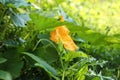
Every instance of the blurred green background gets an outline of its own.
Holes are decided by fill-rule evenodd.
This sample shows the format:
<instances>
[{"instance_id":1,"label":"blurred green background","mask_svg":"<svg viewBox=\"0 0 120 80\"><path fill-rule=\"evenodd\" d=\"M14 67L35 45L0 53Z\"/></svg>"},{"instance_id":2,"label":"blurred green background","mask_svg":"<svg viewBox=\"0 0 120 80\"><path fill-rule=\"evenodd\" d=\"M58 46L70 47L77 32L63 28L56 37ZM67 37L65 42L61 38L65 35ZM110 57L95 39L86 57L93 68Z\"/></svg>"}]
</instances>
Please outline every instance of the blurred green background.
<instances>
[{"instance_id":1,"label":"blurred green background","mask_svg":"<svg viewBox=\"0 0 120 80\"><path fill-rule=\"evenodd\" d=\"M110 35L119 34L120 32L120 22L119 24L120 19L119 15L120 11L120 1L118 0L29 0L27 1L34 2L36 6L39 6L41 11L47 15L46 13L48 13L49 16L54 17L58 16L58 9L61 7L64 11L66 14L68 16L74 20L76 24L81 26L90 28L94 30L103 34L104 34L109 31L108 35Z\"/></svg>"}]
</instances>

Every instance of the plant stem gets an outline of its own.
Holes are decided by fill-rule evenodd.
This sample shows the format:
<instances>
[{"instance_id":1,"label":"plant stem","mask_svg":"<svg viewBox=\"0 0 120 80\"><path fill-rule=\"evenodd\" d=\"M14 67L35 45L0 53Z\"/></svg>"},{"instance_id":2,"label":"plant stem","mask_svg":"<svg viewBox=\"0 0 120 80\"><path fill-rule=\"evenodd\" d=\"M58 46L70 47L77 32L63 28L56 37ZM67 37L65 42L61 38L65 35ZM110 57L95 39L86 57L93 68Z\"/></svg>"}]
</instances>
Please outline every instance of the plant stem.
<instances>
[{"instance_id":1,"label":"plant stem","mask_svg":"<svg viewBox=\"0 0 120 80\"><path fill-rule=\"evenodd\" d=\"M46 41L50 43L57 51L59 53L57 49L54 44L50 41L46 39L40 39L36 44L33 49L32 51L34 51L37 47L41 41Z\"/></svg>"},{"instance_id":2,"label":"plant stem","mask_svg":"<svg viewBox=\"0 0 120 80\"><path fill-rule=\"evenodd\" d=\"M1 22L6 14L6 13L8 9L4 9L4 10L1 15L0 22L1 24Z\"/></svg>"},{"instance_id":3,"label":"plant stem","mask_svg":"<svg viewBox=\"0 0 120 80\"><path fill-rule=\"evenodd\" d=\"M65 73L65 69L64 71L63 69L62 80L64 80L64 79L65 75L64 77Z\"/></svg>"}]
</instances>

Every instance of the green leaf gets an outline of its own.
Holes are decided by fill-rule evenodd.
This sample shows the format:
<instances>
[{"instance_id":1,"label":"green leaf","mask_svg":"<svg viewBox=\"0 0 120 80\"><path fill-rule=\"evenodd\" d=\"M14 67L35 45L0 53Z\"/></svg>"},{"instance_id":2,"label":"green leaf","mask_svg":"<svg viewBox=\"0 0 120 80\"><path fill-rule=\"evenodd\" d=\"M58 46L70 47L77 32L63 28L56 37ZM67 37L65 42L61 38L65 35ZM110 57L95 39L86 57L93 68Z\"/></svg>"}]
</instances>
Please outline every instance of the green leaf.
<instances>
[{"instance_id":1,"label":"green leaf","mask_svg":"<svg viewBox=\"0 0 120 80\"><path fill-rule=\"evenodd\" d=\"M0 57L0 64L6 62L8 60L6 58Z\"/></svg>"},{"instance_id":2,"label":"green leaf","mask_svg":"<svg viewBox=\"0 0 120 80\"><path fill-rule=\"evenodd\" d=\"M29 22L30 19L28 14L16 14L13 16L11 16L12 20L15 25L15 26L24 27L25 27L25 26L28 20Z\"/></svg>"},{"instance_id":3,"label":"green leaf","mask_svg":"<svg viewBox=\"0 0 120 80\"><path fill-rule=\"evenodd\" d=\"M99 77L95 77L91 80L101 80Z\"/></svg>"},{"instance_id":4,"label":"green leaf","mask_svg":"<svg viewBox=\"0 0 120 80\"><path fill-rule=\"evenodd\" d=\"M15 6L17 8L23 6L29 6L28 2L25 1L27 0L1 0L0 2L5 5L10 5L10 4Z\"/></svg>"},{"instance_id":5,"label":"green leaf","mask_svg":"<svg viewBox=\"0 0 120 80\"><path fill-rule=\"evenodd\" d=\"M4 4L6 3L6 0L0 0L1 3Z\"/></svg>"},{"instance_id":6,"label":"green leaf","mask_svg":"<svg viewBox=\"0 0 120 80\"><path fill-rule=\"evenodd\" d=\"M27 0L9 0L10 2L14 4L14 6L18 8L18 7L23 6L29 6L29 4L25 1Z\"/></svg>"},{"instance_id":7,"label":"green leaf","mask_svg":"<svg viewBox=\"0 0 120 80\"><path fill-rule=\"evenodd\" d=\"M5 46L12 47L18 46L20 44L18 42L11 39L9 39L4 42Z\"/></svg>"},{"instance_id":8,"label":"green leaf","mask_svg":"<svg viewBox=\"0 0 120 80\"><path fill-rule=\"evenodd\" d=\"M44 68L44 70L46 71L53 77L57 80L59 80L59 78L52 74L51 75L51 71L50 73L46 68L45 69L44 66L38 63L35 64L35 65L42 68Z\"/></svg>"},{"instance_id":9,"label":"green leaf","mask_svg":"<svg viewBox=\"0 0 120 80\"><path fill-rule=\"evenodd\" d=\"M24 52L22 53L30 57L38 63L36 65L41 67L52 76L54 75L55 76L59 75L58 74L56 70L45 61L39 57L36 56L32 54L27 52Z\"/></svg>"},{"instance_id":10,"label":"green leaf","mask_svg":"<svg viewBox=\"0 0 120 80\"><path fill-rule=\"evenodd\" d=\"M64 48L61 40L59 40L58 46L59 52L63 52L64 50Z\"/></svg>"},{"instance_id":11,"label":"green leaf","mask_svg":"<svg viewBox=\"0 0 120 80\"><path fill-rule=\"evenodd\" d=\"M58 22L55 22L55 20L51 18L47 18L43 16L41 16L37 13L31 13L30 16L32 20L29 25L35 24L34 25L35 28L36 26L36 29L40 30L40 31L49 29L55 27L55 24Z\"/></svg>"},{"instance_id":12,"label":"green leaf","mask_svg":"<svg viewBox=\"0 0 120 80\"><path fill-rule=\"evenodd\" d=\"M25 27L25 26L27 22L28 21L32 19L29 18L29 14L28 13L22 14L17 14L11 9L10 8L10 13L11 19L13 22L15 26L21 27Z\"/></svg>"},{"instance_id":13,"label":"green leaf","mask_svg":"<svg viewBox=\"0 0 120 80\"><path fill-rule=\"evenodd\" d=\"M55 50L56 49L50 46L46 47L48 45L45 45L45 46L37 48L34 53L38 56L45 60L47 63L51 64L57 60L59 56L58 55L57 51Z\"/></svg>"},{"instance_id":14,"label":"green leaf","mask_svg":"<svg viewBox=\"0 0 120 80\"><path fill-rule=\"evenodd\" d=\"M11 77L10 73L6 72L7 71L0 70L0 79L5 80L12 80L12 75Z\"/></svg>"},{"instance_id":15,"label":"green leaf","mask_svg":"<svg viewBox=\"0 0 120 80\"><path fill-rule=\"evenodd\" d=\"M38 37L40 39L45 39L49 40L50 36L49 34L39 34ZM51 44L47 41L43 40L44 41L41 41L43 45L46 45Z\"/></svg>"},{"instance_id":16,"label":"green leaf","mask_svg":"<svg viewBox=\"0 0 120 80\"><path fill-rule=\"evenodd\" d=\"M118 38L113 36L111 37L105 37L105 40L110 43L120 44L120 38Z\"/></svg>"},{"instance_id":17,"label":"green leaf","mask_svg":"<svg viewBox=\"0 0 120 80\"><path fill-rule=\"evenodd\" d=\"M66 61L71 61L75 58L83 57L86 58L88 57L85 53L81 52L69 52L65 54L66 55L61 58L64 59Z\"/></svg>"},{"instance_id":18,"label":"green leaf","mask_svg":"<svg viewBox=\"0 0 120 80\"><path fill-rule=\"evenodd\" d=\"M49 18L42 16L38 13L34 13L36 12L32 13L31 12L30 16L32 20L29 24L30 26L34 24L34 27L36 27L36 29L41 31L45 30L49 30L48 31L53 29L54 28L58 26L66 25L68 29L72 32L83 31L84 30L88 30L88 28L77 26L76 27L73 23L65 22L61 22L56 19L50 18Z\"/></svg>"},{"instance_id":19,"label":"green leaf","mask_svg":"<svg viewBox=\"0 0 120 80\"><path fill-rule=\"evenodd\" d=\"M85 66L83 67L77 72L76 77L77 80L85 80L85 74L86 74L88 70L88 66Z\"/></svg>"},{"instance_id":20,"label":"green leaf","mask_svg":"<svg viewBox=\"0 0 120 80\"><path fill-rule=\"evenodd\" d=\"M4 52L6 53L2 54L3 57L7 59L7 60L4 64L3 62L1 66L0 64L0 69L5 70L3 71L8 71L12 76L14 78L18 77L20 74L21 68L23 67L23 63L20 59L20 53L18 52L21 52L19 47L18 49L15 48L9 48Z\"/></svg>"}]
</instances>

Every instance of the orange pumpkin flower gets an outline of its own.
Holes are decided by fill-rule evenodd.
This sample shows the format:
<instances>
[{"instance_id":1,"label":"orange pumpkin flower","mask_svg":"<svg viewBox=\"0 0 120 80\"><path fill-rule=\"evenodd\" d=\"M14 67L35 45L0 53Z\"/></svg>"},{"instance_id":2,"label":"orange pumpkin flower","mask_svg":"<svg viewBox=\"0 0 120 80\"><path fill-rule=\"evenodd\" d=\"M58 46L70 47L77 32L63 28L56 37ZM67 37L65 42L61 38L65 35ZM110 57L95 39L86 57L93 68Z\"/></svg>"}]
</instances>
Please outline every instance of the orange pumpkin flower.
<instances>
[{"instance_id":1,"label":"orange pumpkin flower","mask_svg":"<svg viewBox=\"0 0 120 80\"><path fill-rule=\"evenodd\" d=\"M69 30L64 26L58 26L55 30L50 33L50 38L53 42L58 43L60 39L63 45L64 45L65 49L72 51L74 51L78 49L78 48L71 38L69 34Z\"/></svg>"}]
</instances>

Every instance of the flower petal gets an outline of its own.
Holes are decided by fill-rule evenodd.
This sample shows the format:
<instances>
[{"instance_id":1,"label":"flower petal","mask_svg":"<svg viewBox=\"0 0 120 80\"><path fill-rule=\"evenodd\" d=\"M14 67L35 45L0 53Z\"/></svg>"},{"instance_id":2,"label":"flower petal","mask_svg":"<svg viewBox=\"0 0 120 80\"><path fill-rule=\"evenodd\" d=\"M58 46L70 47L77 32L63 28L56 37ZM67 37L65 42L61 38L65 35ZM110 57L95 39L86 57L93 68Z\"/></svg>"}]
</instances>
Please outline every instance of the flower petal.
<instances>
[{"instance_id":1,"label":"flower petal","mask_svg":"<svg viewBox=\"0 0 120 80\"><path fill-rule=\"evenodd\" d=\"M65 49L72 51L74 51L78 49L78 48L72 39L69 34L70 31L64 26L58 26L55 30L50 33L50 38L53 42L58 43L59 41L60 40L61 40L63 45L64 45Z\"/></svg>"}]
</instances>

